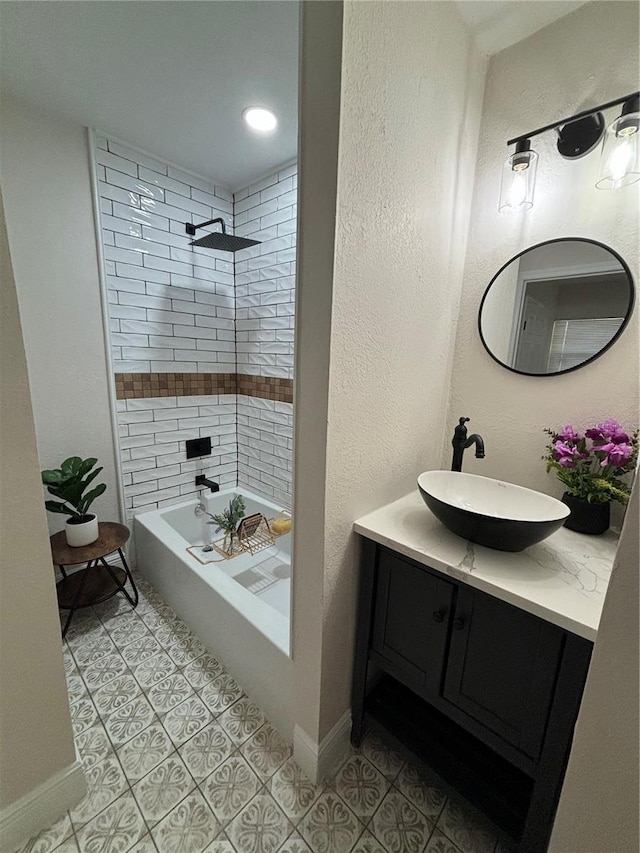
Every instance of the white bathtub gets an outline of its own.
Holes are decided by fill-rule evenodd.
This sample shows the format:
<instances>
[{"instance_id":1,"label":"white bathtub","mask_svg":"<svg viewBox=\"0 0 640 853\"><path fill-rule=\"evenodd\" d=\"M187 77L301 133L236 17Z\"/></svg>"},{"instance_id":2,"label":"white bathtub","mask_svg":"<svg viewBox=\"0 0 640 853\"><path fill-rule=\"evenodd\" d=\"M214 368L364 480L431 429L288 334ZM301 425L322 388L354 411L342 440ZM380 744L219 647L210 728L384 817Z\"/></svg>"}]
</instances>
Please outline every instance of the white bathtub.
<instances>
[{"instance_id":1,"label":"white bathtub","mask_svg":"<svg viewBox=\"0 0 640 853\"><path fill-rule=\"evenodd\" d=\"M227 561L215 552L204 553L201 549L210 539L219 539L223 534L215 532L215 525L206 525L206 516L197 517L194 512L197 501L192 499L184 503L137 515L134 522L137 565L140 571L200 638L215 657L221 661L249 695L265 712L284 737L291 741L293 736L294 676L290 652L290 620L289 616L291 534L278 537L273 546L253 554L244 554ZM213 494L201 493L209 513L220 513L237 493L245 498L246 516L258 511L271 519L281 513L280 507L244 489L236 488ZM196 545L196 557L186 549ZM219 562L200 562L211 559Z\"/></svg>"}]
</instances>

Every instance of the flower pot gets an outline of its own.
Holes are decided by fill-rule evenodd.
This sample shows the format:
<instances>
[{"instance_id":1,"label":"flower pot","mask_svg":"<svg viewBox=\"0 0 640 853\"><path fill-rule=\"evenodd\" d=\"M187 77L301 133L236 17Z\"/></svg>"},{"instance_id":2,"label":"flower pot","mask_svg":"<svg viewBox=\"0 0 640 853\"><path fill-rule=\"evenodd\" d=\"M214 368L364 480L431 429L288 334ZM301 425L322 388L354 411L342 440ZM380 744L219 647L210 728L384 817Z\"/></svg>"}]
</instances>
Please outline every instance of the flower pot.
<instances>
[{"instance_id":1,"label":"flower pot","mask_svg":"<svg viewBox=\"0 0 640 853\"><path fill-rule=\"evenodd\" d=\"M84 516L82 521L72 518L67 519L66 523L65 532L67 544L71 547L82 547L90 544L96 541L99 536L99 530L97 517L94 513L86 516Z\"/></svg>"},{"instance_id":2,"label":"flower pot","mask_svg":"<svg viewBox=\"0 0 640 853\"><path fill-rule=\"evenodd\" d=\"M608 530L610 523L610 503L590 503L585 500L574 497L566 491L560 499L572 510L564 523L565 527L576 532L591 535L599 535Z\"/></svg>"}]
</instances>

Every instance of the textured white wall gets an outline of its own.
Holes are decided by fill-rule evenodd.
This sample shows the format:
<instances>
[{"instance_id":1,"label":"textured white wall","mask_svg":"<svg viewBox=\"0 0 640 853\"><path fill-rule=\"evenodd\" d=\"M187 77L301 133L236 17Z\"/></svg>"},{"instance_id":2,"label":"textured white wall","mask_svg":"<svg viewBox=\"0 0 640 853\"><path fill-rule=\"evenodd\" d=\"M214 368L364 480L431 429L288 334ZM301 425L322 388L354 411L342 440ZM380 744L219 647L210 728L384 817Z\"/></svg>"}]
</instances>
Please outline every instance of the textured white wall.
<instances>
[{"instance_id":1,"label":"textured white wall","mask_svg":"<svg viewBox=\"0 0 640 853\"><path fill-rule=\"evenodd\" d=\"M107 389L107 372L89 170L86 130L78 125L55 121L3 94L2 104L0 172L4 193L7 224L26 349L40 464L42 468L56 467L69 455L96 456L104 469L100 477L108 489L93 506L102 520L119 519L115 466L115 454ZM47 514L52 532L64 527L64 516Z\"/></svg>"},{"instance_id":2,"label":"textured white wall","mask_svg":"<svg viewBox=\"0 0 640 853\"><path fill-rule=\"evenodd\" d=\"M450 437L458 415L470 416L472 429L484 435L487 458L478 461L468 453L463 464L466 471L501 478L559 496L563 487L546 471L540 458L546 444L542 428L570 422L582 425L613 415L631 427L638 423L638 309L620 340L602 358L576 372L557 377L524 377L508 372L493 361L484 350L476 330L477 311L483 291L499 267L523 248L555 237L573 236L597 239L618 251L628 262L638 284L638 205L640 183L611 193L594 189L599 157L597 150L579 161L564 161L556 154L554 134L545 134L531 142L540 155L534 208L526 213L511 216L497 213L501 164L507 154L507 139L594 104L602 103L638 88L638 17L636 4L621 2L590 3L490 60L487 79L481 136L447 426L443 439L442 466L450 466ZM606 113L610 121L617 114L615 110Z\"/></svg>"},{"instance_id":3,"label":"textured white wall","mask_svg":"<svg viewBox=\"0 0 640 853\"><path fill-rule=\"evenodd\" d=\"M574 738L573 746L549 848L550 853L574 853L579 850L595 853L636 853L640 847L640 832L638 804L640 798L638 733L640 724L639 711L639 591L638 558L640 548L638 526L640 489L636 483L625 522L601 620Z\"/></svg>"},{"instance_id":4,"label":"textured white wall","mask_svg":"<svg viewBox=\"0 0 640 853\"><path fill-rule=\"evenodd\" d=\"M0 695L0 812L74 763L75 753L64 671L54 583L41 491L34 425L18 306L7 242L2 202L0 198L0 246L2 287L0 291L0 387L2 392L0 429L2 436L0 459L0 535L2 551L0 610L0 669L2 676Z\"/></svg>"},{"instance_id":5,"label":"textured white wall","mask_svg":"<svg viewBox=\"0 0 640 853\"><path fill-rule=\"evenodd\" d=\"M482 98L485 65L453 3L358 3L345 3L340 149L327 446L323 655L320 736L324 736L349 705L357 574L356 536L350 531L354 518L411 490L420 471L438 466L445 419Z\"/></svg>"}]
</instances>

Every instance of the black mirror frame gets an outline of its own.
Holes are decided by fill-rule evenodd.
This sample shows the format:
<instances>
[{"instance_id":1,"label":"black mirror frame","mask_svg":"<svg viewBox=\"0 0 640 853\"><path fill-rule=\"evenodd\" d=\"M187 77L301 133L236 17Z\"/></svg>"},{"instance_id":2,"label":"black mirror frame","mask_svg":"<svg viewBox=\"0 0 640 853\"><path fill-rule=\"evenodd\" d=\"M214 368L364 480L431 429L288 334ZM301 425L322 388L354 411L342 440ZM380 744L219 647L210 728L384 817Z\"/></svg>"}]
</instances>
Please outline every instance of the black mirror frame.
<instances>
[{"instance_id":1,"label":"black mirror frame","mask_svg":"<svg viewBox=\"0 0 640 853\"><path fill-rule=\"evenodd\" d=\"M484 292L478 311L477 323L479 336L486 351L493 360L502 367L516 374L540 378L563 375L582 368L596 360L612 347L622 334L630 321L635 304L635 287L630 268L621 255L609 246L599 241L582 237L563 237L547 240L529 247L515 255L504 264L493 277ZM624 320L617 332L605 346L592 356L579 364L562 370L545 373L531 373L513 368L498 359L490 350L483 335L481 324L482 311L485 301L492 286L501 273L514 261L530 251L550 244L569 241L574 242L583 242L598 246L606 250L618 260L628 278L630 289L630 300Z\"/></svg>"}]
</instances>

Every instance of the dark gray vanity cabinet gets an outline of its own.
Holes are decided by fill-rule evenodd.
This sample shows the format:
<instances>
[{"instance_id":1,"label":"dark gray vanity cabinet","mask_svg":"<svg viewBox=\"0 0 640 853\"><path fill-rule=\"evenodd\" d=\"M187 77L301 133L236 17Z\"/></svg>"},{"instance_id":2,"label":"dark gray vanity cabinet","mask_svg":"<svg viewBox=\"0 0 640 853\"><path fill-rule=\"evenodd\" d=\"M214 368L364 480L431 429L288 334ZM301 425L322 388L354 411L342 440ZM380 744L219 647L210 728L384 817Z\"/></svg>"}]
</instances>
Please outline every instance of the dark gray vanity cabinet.
<instances>
[{"instance_id":1,"label":"dark gray vanity cabinet","mask_svg":"<svg viewBox=\"0 0 640 853\"><path fill-rule=\"evenodd\" d=\"M432 767L443 784L457 790L483 810L504 831L507 844L522 853L543 853L547 847L593 644L550 623L363 538L362 547L360 600L354 668L352 741L360 743L366 711L380 720Z\"/></svg>"},{"instance_id":2,"label":"dark gray vanity cabinet","mask_svg":"<svg viewBox=\"0 0 640 853\"><path fill-rule=\"evenodd\" d=\"M467 715L531 758L536 759L540 753L553 696L563 645L564 632L557 627L483 593L461 585L457 591L446 672L442 693L443 698Z\"/></svg>"},{"instance_id":3,"label":"dark gray vanity cabinet","mask_svg":"<svg viewBox=\"0 0 640 853\"><path fill-rule=\"evenodd\" d=\"M437 693L441 681L447 640L449 616L453 605L454 586L417 566L401 559L391 552L384 550L379 554L377 589L371 647L381 658L391 663L400 681L426 698Z\"/></svg>"}]
</instances>

